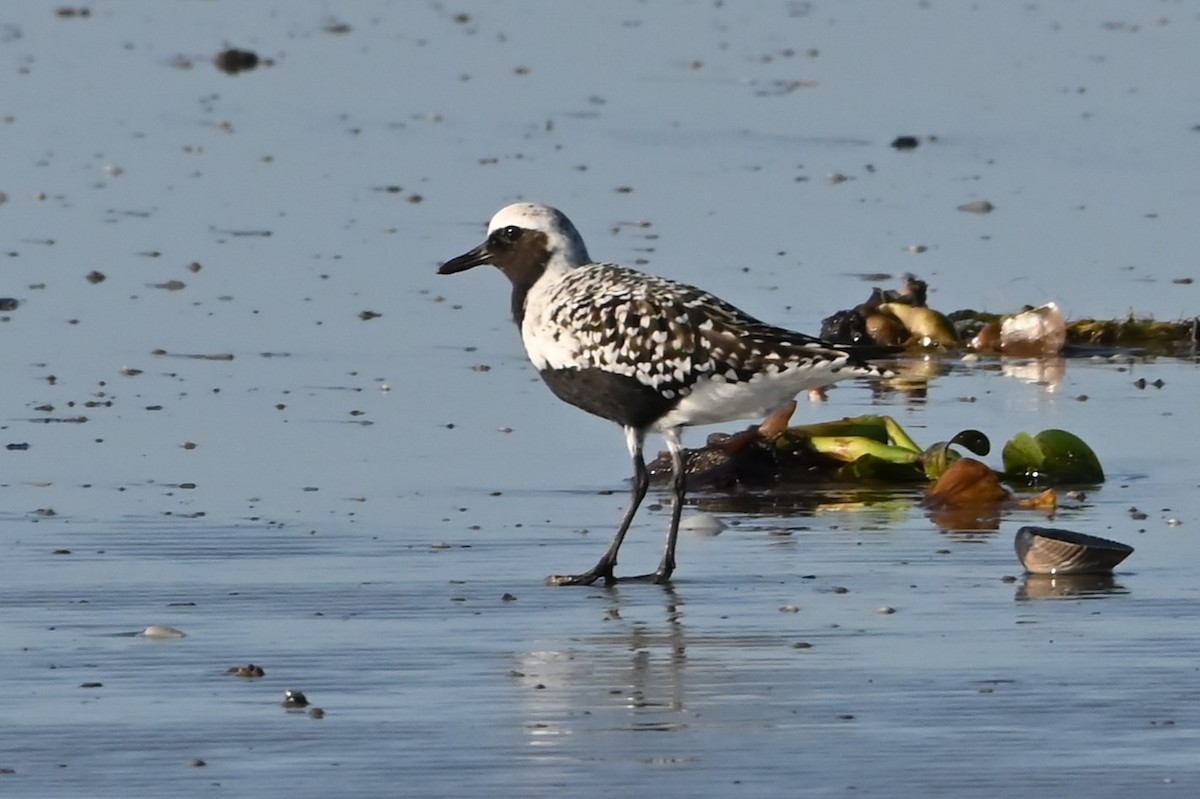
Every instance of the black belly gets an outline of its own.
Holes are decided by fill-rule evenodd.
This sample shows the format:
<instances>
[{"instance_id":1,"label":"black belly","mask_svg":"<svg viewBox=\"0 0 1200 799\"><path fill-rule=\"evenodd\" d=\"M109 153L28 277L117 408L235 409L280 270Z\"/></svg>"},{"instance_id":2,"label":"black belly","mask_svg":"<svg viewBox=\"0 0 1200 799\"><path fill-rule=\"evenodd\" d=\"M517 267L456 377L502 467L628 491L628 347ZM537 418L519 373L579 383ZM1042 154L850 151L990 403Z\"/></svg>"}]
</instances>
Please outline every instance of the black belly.
<instances>
[{"instance_id":1,"label":"black belly","mask_svg":"<svg viewBox=\"0 0 1200 799\"><path fill-rule=\"evenodd\" d=\"M593 368L588 369L542 370L540 375L557 397L566 402L590 413L613 421L623 426L646 429L680 402L678 397L667 399L656 391L633 378Z\"/></svg>"}]
</instances>

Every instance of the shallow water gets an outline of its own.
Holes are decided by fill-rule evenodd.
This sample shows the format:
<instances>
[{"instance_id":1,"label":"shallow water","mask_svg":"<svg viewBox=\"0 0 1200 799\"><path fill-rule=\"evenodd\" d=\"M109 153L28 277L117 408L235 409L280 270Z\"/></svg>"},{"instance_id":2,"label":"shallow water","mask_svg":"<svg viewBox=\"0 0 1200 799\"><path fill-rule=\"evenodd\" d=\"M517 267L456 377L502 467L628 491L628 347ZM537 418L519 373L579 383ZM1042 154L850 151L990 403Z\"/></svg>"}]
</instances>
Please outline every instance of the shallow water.
<instances>
[{"instance_id":1,"label":"shallow water","mask_svg":"<svg viewBox=\"0 0 1200 799\"><path fill-rule=\"evenodd\" d=\"M719 537L686 536L675 588L549 589L541 578L594 563L621 512L628 466L618 431L556 403L525 363L497 274L436 277L436 264L476 244L494 208L520 196L556 203L575 219L594 254L702 284L772 321L814 331L824 315L866 298L865 273L914 271L931 283L936 306L1004 311L1055 299L1074 317L1142 312L1169 318L1195 315L1194 227L1195 120L1198 10L1192 3L1053 3L1016 7L926 3L721 5L681 2L650 4L211 3L89 6L89 16L62 17L40 4L11 4L0 19L2 295L21 303L1 315L0 648L0 790L7 796L315 795L540 795L647 789L699 795L1151 795L1197 791L1197 527L1200 517L1191 415L1200 377L1192 360L908 363L926 382L910 393L844 384L798 412L801 421L888 412L925 445L975 426L999 444L1017 432L1064 426L1095 446L1110 480L1062 508L1053 524L1122 540L1138 548L1110 583L1022 578L1011 547L1015 529L1046 518L1017 511L992 530L943 533L907 492L802 492L748 504L699 493L692 502L730 525ZM624 570L656 564L667 510L646 511L622 554ZM228 44L252 49L273 62L234 77L217 72L209 58ZM325 718L283 708L284 690L302 690ZM887 146L898 134L936 135L907 154ZM160 641L128 634L170 624L187 637ZM996 204L987 216L955 210L975 198ZM250 662L266 669L260 680L225 673Z\"/></svg>"}]
</instances>

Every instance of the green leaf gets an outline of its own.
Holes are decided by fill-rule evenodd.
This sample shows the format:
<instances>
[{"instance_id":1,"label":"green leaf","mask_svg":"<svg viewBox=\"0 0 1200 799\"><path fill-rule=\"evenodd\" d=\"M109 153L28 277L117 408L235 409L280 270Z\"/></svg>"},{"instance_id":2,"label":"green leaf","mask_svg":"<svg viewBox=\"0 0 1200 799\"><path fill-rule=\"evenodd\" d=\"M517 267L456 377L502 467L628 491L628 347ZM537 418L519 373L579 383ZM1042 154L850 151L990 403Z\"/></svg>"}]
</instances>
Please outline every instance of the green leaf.
<instances>
[{"instance_id":1,"label":"green leaf","mask_svg":"<svg viewBox=\"0 0 1200 799\"><path fill-rule=\"evenodd\" d=\"M915 453L920 453L921 449L907 434L899 424L890 416L883 417L883 419L887 432L889 441L894 445Z\"/></svg>"},{"instance_id":2,"label":"green leaf","mask_svg":"<svg viewBox=\"0 0 1200 799\"><path fill-rule=\"evenodd\" d=\"M1097 457L1090 447L1077 436L1067 431L1056 429L1049 429L1032 436L1021 432L1006 444L1002 454L1005 474L1011 478L1039 484L1084 483L1104 482L1104 473Z\"/></svg>"},{"instance_id":3,"label":"green leaf","mask_svg":"<svg viewBox=\"0 0 1200 799\"><path fill-rule=\"evenodd\" d=\"M837 472L840 479L855 482L907 482L923 480L923 475L918 465L913 462L901 462L883 458L870 454L864 454L844 466Z\"/></svg>"},{"instance_id":4,"label":"green leaf","mask_svg":"<svg viewBox=\"0 0 1200 799\"><path fill-rule=\"evenodd\" d=\"M1098 483L1104 481L1105 476L1098 458L1090 447L1081 439L1068 431L1057 429L1049 429L1041 432L1035 437L1044 455L1044 470L1053 475L1056 482L1079 483Z\"/></svg>"},{"instance_id":5,"label":"green leaf","mask_svg":"<svg viewBox=\"0 0 1200 799\"><path fill-rule=\"evenodd\" d=\"M1007 442L1002 452L1002 457L1005 475L1022 479L1036 478L1042 471L1044 457L1040 447L1035 439L1027 433L1021 432Z\"/></svg>"},{"instance_id":6,"label":"green leaf","mask_svg":"<svg viewBox=\"0 0 1200 799\"><path fill-rule=\"evenodd\" d=\"M950 465L962 456L951 448L951 442L938 442L927 449L922 458L924 473L927 478L936 481L948 469Z\"/></svg>"},{"instance_id":7,"label":"green leaf","mask_svg":"<svg viewBox=\"0 0 1200 799\"><path fill-rule=\"evenodd\" d=\"M820 436L809 439L810 445L814 451L842 461L853 462L865 457L873 457L882 461L901 464L913 464L919 459L920 454L896 447L863 436Z\"/></svg>"}]
</instances>

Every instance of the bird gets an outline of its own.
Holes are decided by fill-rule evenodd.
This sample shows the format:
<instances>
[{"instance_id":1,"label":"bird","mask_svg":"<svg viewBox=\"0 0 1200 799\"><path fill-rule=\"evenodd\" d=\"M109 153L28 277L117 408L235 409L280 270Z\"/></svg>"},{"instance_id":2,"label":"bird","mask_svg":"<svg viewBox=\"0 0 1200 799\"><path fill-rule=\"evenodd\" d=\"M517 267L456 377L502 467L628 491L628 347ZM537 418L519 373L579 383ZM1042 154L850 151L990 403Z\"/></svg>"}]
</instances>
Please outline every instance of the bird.
<instances>
[{"instance_id":1,"label":"bird","mask_svg":"<svg viewBox=\"0 0 1200 799\"><path fill-rule=\"evenodd\" d=\"M511 282L511 311L530 361L554 395L569 404L622 426L634 471L629 502L611 543L593 568L578 574L552 575L545 580L550 585L592 585L634 581L669 584L676 567L676 548L686 486L681 434L684 427L758 417L791 401L798 393L853 376L887 376L888 371L867 361L890 350L837 346L808 335L767 324L714 295L690 285L610 263L594 263L576 226L558 208L522 201L503 207L490 218L484 243L439 265L438 274L450 275L491 263ZM633 577L616 577L617 555L650 485L642 447L648 433L660 433L669 451L673 502L664 551L656 571Z\"/></svg>"}]
</instances>

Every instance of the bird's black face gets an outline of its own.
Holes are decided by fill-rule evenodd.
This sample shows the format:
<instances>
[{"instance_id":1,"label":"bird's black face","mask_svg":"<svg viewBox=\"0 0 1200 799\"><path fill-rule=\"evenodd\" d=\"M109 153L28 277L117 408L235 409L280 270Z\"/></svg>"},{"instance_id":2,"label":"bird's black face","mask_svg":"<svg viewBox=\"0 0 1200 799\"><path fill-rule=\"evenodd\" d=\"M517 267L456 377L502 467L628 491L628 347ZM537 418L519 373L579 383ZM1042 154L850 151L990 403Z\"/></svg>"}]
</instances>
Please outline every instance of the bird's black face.
<instances>
[{"instance_id":1,"label":"bird's black face","mask_svg":"<svg viewBox=\"0 0 1200 799\"><path fill-rule=\"evenodd\" d=\"M499 268L514 284L530 286L544 270L551 254L546 234L542 231L510 225L493 230L484 243L462 255L445 262L438 270L439 274L454 274L482 264L492 264Z\"/></svg>"},{"instance_id":2,"label":"bird's black face","mask_svg":"<svg viewBox=\"0 0 1200 799\"><path fill-rule=\"evenodd\" d=\"M454 274L482 264L493 263L503 269L504 263L517 247L528 231L522 228L510 225L493 231L484 243L465 253L444 263L438 270L438 274Z\"/></svg>"}]
</instances>

